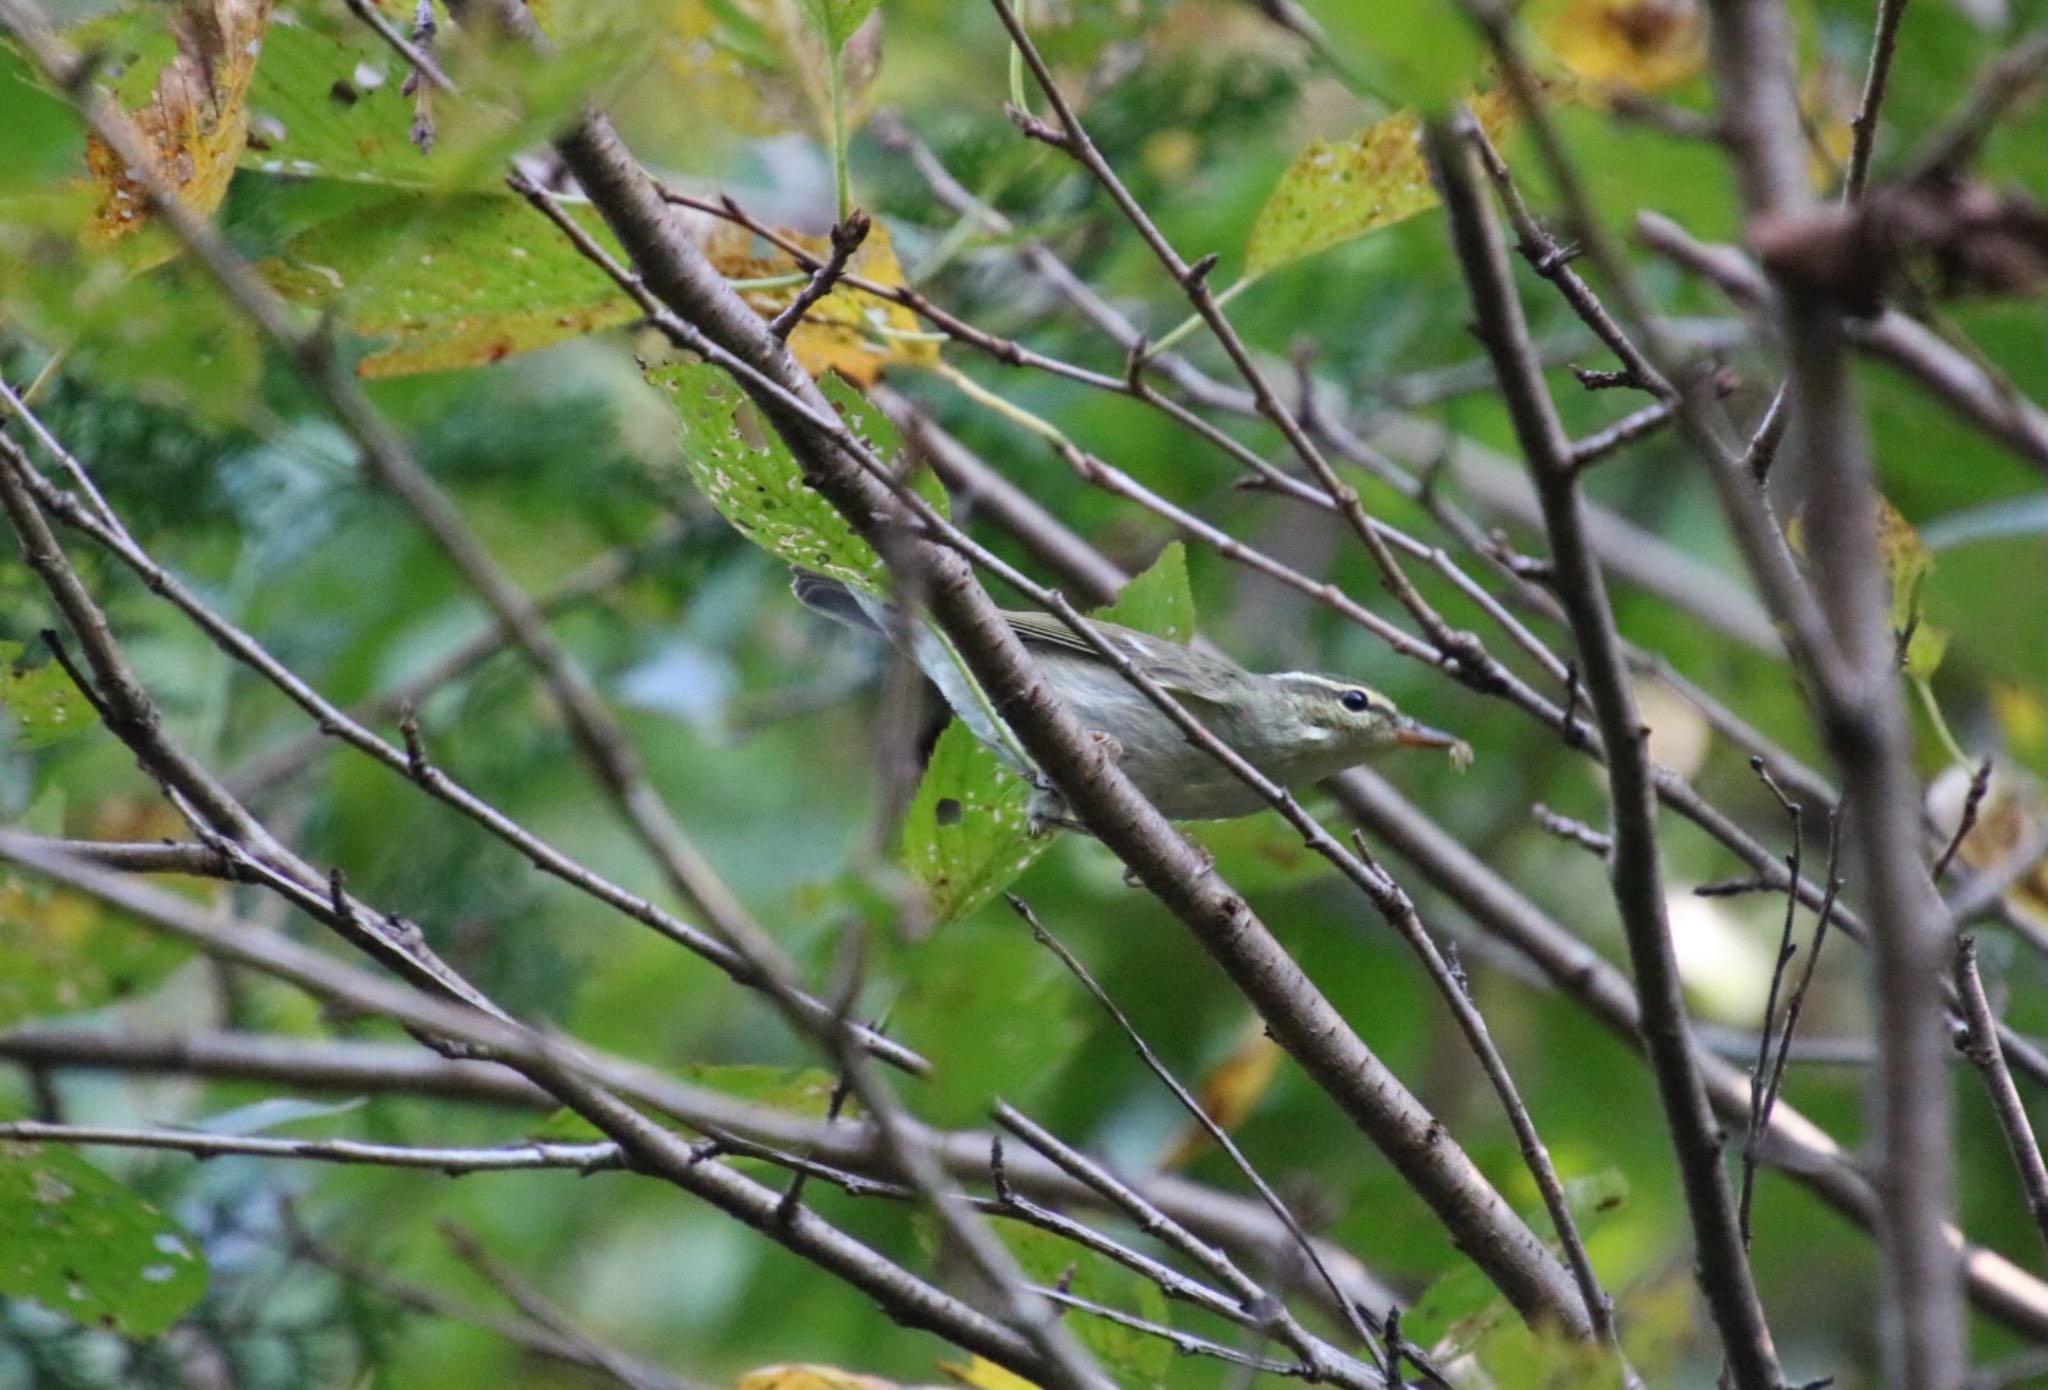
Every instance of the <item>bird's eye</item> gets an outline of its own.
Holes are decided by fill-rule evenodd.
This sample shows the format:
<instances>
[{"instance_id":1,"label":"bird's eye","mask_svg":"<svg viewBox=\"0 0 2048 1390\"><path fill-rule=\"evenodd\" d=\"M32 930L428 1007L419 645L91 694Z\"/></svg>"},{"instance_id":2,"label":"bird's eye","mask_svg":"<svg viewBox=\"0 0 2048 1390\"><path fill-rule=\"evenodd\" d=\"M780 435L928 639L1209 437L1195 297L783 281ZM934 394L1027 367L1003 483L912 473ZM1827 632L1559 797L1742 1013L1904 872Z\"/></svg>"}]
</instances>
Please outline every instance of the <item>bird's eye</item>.
<instances>
[{"instance_id":1,"label":"bird's eye","mask_svg":"<svg viewBox=\"0 0 2048 1390\"><path fill-rule=\"evenodd\" d=\"M1346 690L1340 697L1340 701L1344 708L1355 713L1366 713L1372 706L1371 698L1363 690Z\"/></svg>"}]
</instances>

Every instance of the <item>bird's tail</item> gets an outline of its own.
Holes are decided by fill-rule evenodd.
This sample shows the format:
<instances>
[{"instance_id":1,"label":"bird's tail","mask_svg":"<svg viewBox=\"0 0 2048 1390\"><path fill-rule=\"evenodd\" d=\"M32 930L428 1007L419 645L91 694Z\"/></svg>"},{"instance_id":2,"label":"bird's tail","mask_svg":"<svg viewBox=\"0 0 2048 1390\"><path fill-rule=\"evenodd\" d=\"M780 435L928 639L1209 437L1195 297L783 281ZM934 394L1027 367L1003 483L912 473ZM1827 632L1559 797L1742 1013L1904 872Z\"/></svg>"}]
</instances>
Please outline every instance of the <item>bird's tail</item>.
<instances>
[{"instance_id":1,"label":"bird's tail","mask_svg":"<svg viewBox=\"0 0 2048 1390\"><path fill-rule=\"evenodd\" d=\"M1002 724L951 645L926 621L919 621L907 635L909 654L957 715L981 741L995 750L1000 760L1022 775L1032 775L1028 758ZM835 579L801 568L793 569L792 590L802 605L854 629L893 640L898 639L898 610L883 599L860 592Z\"/></svg>"},{"instance_id":2,"label":"bird's tail","mask_svg":"<svg viewBox=\"0 0 2048 1390\"><path fill-rule=\"evenodd\" d=\"M841 581L804 569L794 569L791 588L800 602L812 610L850 627L877 636L888 635L869 605L881 606L873 599L864 603L862 598Z\"/></svg>"}]
</instances>

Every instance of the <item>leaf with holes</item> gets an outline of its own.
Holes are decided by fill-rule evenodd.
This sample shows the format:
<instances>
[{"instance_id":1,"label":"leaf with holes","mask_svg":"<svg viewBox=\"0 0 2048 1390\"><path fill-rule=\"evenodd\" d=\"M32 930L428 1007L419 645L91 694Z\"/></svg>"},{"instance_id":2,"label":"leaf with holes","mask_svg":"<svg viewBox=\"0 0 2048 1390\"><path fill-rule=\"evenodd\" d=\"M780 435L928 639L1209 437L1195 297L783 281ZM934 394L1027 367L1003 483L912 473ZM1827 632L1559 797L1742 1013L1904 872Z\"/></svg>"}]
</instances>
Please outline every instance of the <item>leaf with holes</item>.
<instances>
[{"instance_id":1,"label":"leaf with holes","mask_svg":"<svg viewBox=\"0 0 2048 1390\"><path fill-rule=\"evenodd\" d=\"M66 1147L0 1141L0 1227L8 1236L0 1245L0 1294L33 1299L54 1312L87 1325L105 1326L131 1336L150 1336L164 1331L199 1300L206 1287L207 1266L195 1243L175 1223L131 1191Z\"/></svg>"},{"instance_id":2,"label":"leaf with holes","mask_svg":"<svg viewBox=\"0 0 2048 1390\"><path fill-rule=\"evenodd\" d=\"M47 746L95 726L98 720L97 712L55 660L38 665L27 665L25 647L19 642L0 641L0 700L9 728L7 741L16 748L31 749Z\"/></svg>"},{"instance_id":3,"label":"leaf with holes","mask_svg":"<svg viewBox=\"0 0 2048 1390\"><path fill-rule=\"evenodd\" d=\"M1004 768L994 753L957 719L942 733L905 817L903 857L907 870L923 890L935 923L949 922L972 913L1017 879L1044 851L1053 837L1030 833L1028 808L1032 793L1030 785Z\"/></svg>"},{"instance_id":4,"label":"leaf with holes","mask_svg":"<svg viewBox=\"0 0 2048 1390\"><path fill-rule=\"evenodd\" d=\"M830 503L811 488L785 442L767 426L749 400L722 370L704 363L673 363L648 367L645 377L673 403L681 429L683 461L693 481L726 520L753 542L788 563L835 578L867 593L880 593L887 585L882 560ZM820 385L849 427L885 461L897 460L902 450L892 424L851 385L829 374ZM948 507L942 486L928 471L920 471L912 483L917 493L944 513Z\"/></svg>"}]
</instances>

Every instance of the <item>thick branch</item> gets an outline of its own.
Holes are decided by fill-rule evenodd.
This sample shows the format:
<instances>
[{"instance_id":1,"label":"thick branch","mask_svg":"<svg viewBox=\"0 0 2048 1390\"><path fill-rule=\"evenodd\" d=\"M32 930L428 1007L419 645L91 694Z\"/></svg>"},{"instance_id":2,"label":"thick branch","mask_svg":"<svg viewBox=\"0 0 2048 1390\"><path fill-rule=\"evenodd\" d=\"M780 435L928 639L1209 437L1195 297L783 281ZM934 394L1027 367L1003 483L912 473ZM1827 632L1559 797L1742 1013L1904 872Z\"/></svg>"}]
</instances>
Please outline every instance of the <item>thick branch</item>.
<instances>
[{"instance_id":1,"label":"thick branch","mask_svg":"<svg viewBox=\"0 0 2048 1390\"><path fill-rule=\"evenodd\" d=\"M1429 139L1455 246L1474 303L1478 336L1490 355L1541 501L1551 544L1556 587L1576 638L1581 676L1607 747L1614 844L1611 877L1636 976L1641 1032L1656 1077L1695 1233L1699 1274L1737 1385L1771 1390L1782 1383L1771 1338L1757 1297L1720 1160L1720 1139L1691 1044L1687 1013L1669 932L1654 821L1656 800L1646 740L1598 565L1587 544L1569 443L1532 354L1502 235L1479 188L1473 150L1459 132L1437 125Z\"/></svg>"}]
</instances>

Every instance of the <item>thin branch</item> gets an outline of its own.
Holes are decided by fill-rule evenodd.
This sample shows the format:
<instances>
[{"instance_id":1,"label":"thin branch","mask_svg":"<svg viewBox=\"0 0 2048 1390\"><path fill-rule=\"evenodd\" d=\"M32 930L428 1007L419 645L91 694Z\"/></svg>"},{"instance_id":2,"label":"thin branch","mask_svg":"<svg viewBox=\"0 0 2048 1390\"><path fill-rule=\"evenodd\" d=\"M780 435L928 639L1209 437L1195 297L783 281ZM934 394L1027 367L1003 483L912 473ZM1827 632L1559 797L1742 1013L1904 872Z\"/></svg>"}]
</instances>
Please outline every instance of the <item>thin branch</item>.
<instances>
[{"instance_id":1,"label":"thin branch","mask_svg":"<svg viewBox=\"0 0 2048 1390\"><path fill-rule=\"evenodd\" d=\"M769 331L784 341L802 321L808 309L832 292L845 272L851 258L864 241L872 226L871 218L856 208L841 222L833 226L830 233L831 252L792 301L769 321Z\"/></svg>"},{"instance_id":2,"label":"thin branch","mask_svg":"<svg viewBox=\"0 0 2048 1390\"><path fill-rule=\"evenodd\" d=\"M2027 1113L1998 1046L1994 1015L1979 974L1975 937L1965 934L1956 941L1953 969L1967 1024L1955 1043L1982 1077L2023 1187L2029 1211L2044 1240L2048 1245L2048 1169Z\"/></svg>"},{"instance_id":3,"label":"thin branch","mask_svg":"<svg viewBox=\"0 0 2048 1390\"><path fill-rule=\"evenodd\" d=\"M671 1383L665 1375L658 1378L648 1377L635 1360L604 1344L579 1327L527 1281L487 1252L473 1235L451 1221L441 1223L442 1235L454 1252L533 1323L577 1350L585 1361L632 1390L663 1390Z\"/></svg>"},{"instance_id":4,"label":"thin branch","mask_svg":"<svg viewBox=\"0 0 2048 1390\"><path fill-rule=\"evenodd\" d=\"M1956 828L1945 847L1935 861L1930 871L1932 877L1938 880L1944 876L1977 822L1982 803L1989 789L1993 768L1993 760L1988 757L1982 761L1970 780Z\"/></svg>"},{"instance_id":5,"label":"thin branch","mask_svg":"<svg viewBox=\"0 0 2048 1390\"><path fill-rule=\"evenodd\" d=\"M258 1136L236 1136L162 1129L139 1129L16 1121L0 1123L0 1139L25 1143L91 1145L179 1152L201 1160L230 1156L294 1159L336 1164L429 1170L450 1177L552 1168L582 1174L626 1168L626 1158L616 1143L561 1144L537 1141L492 1148L402 1146L341 1139L314 1140Z\"/></svg>"},{"instance_id":6,"label":"thin branch","mask_svg":"<svg viewBox=\"0 0 2048 1390\"><path fill-rule=\"evenodd\" d=\"M1531 808L1533 818L1542 829L1555 836L1588 851L1604 862L1611 860L1614 850L1614 839L1610 834L1598 830L1577 819L1562 814L1539 802Z\"/></svg>"},{"instance_id":7,"label":"thin branch","mask_svg":"<svg viewBox=\"0 0 2048 1390\"><path fill-rule=\"evenodd\" d=\"M1800 426L1808 558L1825 628L1794 631L1795 654L1809 678L1808 698L1840 774L1862 903L1869 919L1881 1062L1872 1083L1879 1165L1887 1373L1898 1385L1956 1385L1966 1364L1961 1272L1946 1232L1954 1213L1953 1086L1947 1060L1946 1006L1931 982L1945 974L1953 926L1920 854L1920 790L1913 764L1913 738L1898 682L1878 529L1879 494L1844 348L1844 313L1790 277L1780 277L1774 315L1785 347L1790 411ZM1796 214L1809 203L1807 161L1794 94L1792 37L1784 8L1773 0L1726 0L1710 9L1710 49L1717 97L1731 132L1734 168L1752 228L1763 218Z\"/></svg>"},{"instance_id":8,"label":"thin branch","mask_svg":"<svg viewBox=\"0 0 2048 1390\"><path fill-rule=\"evenodd\" d=\"M1861 196L1866 185L1875 145L1879 111L1884 99L1897 42L1898 31L1908 0L1879 0L1871 51L1864 85L1857 109L1850 122L1852 141L1843 184L1842 197L1845 202L1853 202Z\"/></svg>"},{"instance_id":9,"label":"thin branch","mask_svg":"<svg viewBox=\"0 0 2048 1390\"><path fill-rule=\"evenodd\" d=\"M1783 926L1767 991L1756 1060L1750 1079L1751 1109L1743 1147L1738 1209L1738 1221L1746 1247L1753 1239L1752 1212L1755 1179L1766 1129L1767 1107L1771 1092L1771 1048L1780 990L1796 950L1793 939L1798 909L1797 895L1787 893ZM1789 823L1787 866L1791 879L1798 880L1803 852L1803 807L1786 794L1760 759L1752 759L1752 768L1785 812ZM1788 1023L1783 1047L1790 1048L1791 1029ZM1800 995L1811 977L1801 980Z\"/></svg>"},{"instance_id":10,"label":"thin branch","mask_svg":"<svg viewBox=\"0 0 2048 1390\"><path fill-rule=\"evenodd\" d=\"M1229 1157L1281 1224L1294 1236L1301 1251L1338 1303L1347 1310L1349 1323L1361 1342L1371 1343L1373 1331L1346 1297L1304 1228L1231 1137L1163 1063L1114 1000L1072 952L1047 929L1027 902L1013 893L1005 893L1006 901L1030 928L1035 939L1051 951L1108 1014L1147 1067ZM1321 1350L1312 1345L1313 1339L1281 1311L1268 1333L1303 1357L1312 1366L1322 1357Z\"/></svg>"}]
</instances>

